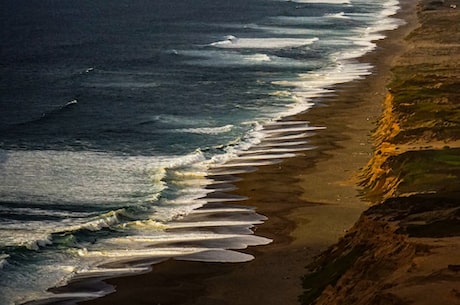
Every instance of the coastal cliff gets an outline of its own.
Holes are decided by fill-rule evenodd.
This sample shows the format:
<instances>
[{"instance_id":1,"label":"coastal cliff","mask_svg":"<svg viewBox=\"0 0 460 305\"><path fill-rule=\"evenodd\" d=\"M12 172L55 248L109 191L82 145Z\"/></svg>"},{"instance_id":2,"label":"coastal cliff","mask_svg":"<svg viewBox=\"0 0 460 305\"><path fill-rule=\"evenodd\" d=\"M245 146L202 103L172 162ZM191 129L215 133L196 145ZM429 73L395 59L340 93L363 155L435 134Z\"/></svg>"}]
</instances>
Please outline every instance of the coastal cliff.
<instances>
[{"instance_id":1,"label":"coastal cliff","mask_svg":"<svg viewBox=\"0 0 460 305\"><path fill-rule=\"evenodd\" d=\"M303 278L304 292L300 299L303 304L460 304L460 89L460 1L446 0L442 1L421 1L418 7L419 27L406 37L407 49L393 66L393 75L384 103L384 110L375 132L375 145L374 154L362 174L363 195L374 204L363 213L358 221L339 242L331 247L309 266L310 273Z\"/></svg>"}]
</instances>

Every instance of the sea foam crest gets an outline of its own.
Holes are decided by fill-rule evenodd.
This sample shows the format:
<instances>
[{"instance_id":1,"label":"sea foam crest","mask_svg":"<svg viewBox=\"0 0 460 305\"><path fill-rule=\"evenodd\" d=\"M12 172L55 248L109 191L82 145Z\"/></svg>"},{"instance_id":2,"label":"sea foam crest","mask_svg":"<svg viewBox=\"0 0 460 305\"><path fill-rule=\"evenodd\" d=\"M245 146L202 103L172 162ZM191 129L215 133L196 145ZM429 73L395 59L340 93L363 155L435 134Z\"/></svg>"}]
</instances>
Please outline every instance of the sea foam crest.
<instances>
[{"instance_id":1,"label":"sea foam crest","mask_svg":"<svg viewBox=\"0 0 460 305\"><path fill-rule=\"evenodd\" d=\"M278 49L298 47L302 46L309 45L319 40L320 39L316 37L308 39L298 38L237 38L231 35L230 36L226 36L225 40L220 41L216 42L210 44L210 46L221 48L249 49Z\"/></svg>"},{"instance_id":2,"label":"sea foam crest","mask_svg":"<svg viewBox=\"0 0 460 305\"><path fill-rule=\"evenodd\" d=\"M228 124L228 125L217 127L203 127L193 128L175 129L176 132L194 133L199 134L204 134L215 135L228 132L231 131L234 126L235 125Z\"/></svg>"},{"instance_id":3,"label":"sea foam crest","mask_svg":"<svg viewBox=\"0 0 460 305\"><path fill-rule=\"evenodd\" d=\"M0 270L4 268L3 267L8 263L7 259L10 257L8 254L0 254Z\"/></svg>"},{"instance_id":4,"label":"sea foam crest","mask_svg":"<svg viewBox=\"0 0 460 305\"><path fill-rule=\"evenodd\" d=\"M3 225L0 235L0 246L5 247L23 247L29 250L38 250L42 247L53 244L51 231L50 233L45 230L35 230L32 232L20 226L13 224L6 225L8 224Z\"/></svg>"},{"instance_id":5,"label":"sea foam crest","mask_svg":"<svg viewBox=\"0 0 460 305\"><path fill-rule=\"evenodd\" d=\"M249 56L244 56L244 59L257 62L267 62L271 61L271 57L266 54L262 54L258 53L259 54L247 55Z\"/></svg>"},{"instance_id":6,"label":"sea foam crest","mask_svg":"<svg viewBox=\"0 0 460 305\"><path fill-rule=\"evenodd\" d=\"M291 0L292 2L301 3L317 3L334 4L349 4L352 2L349 0Z\"/></svg>"},{"instance_id":7,"label":"sea foam crest","mask_svg":"<svg viewBox=\"0 0 460 305\"><path fill-rule=\"evenodd\" d=\"M334 18L349 19L351 18L344 13L345 12L339 12L341 13L331 14L326 14L325 17Z\"/></svg>"},{"instance_id":8,"label":"sea foam crest","mask_svg":"<svg viewBox=\"0 0 460 305\"><path fill-rule=\"evenodd\" d=\"M111 211L109 212L101 215L92 219L81 225L73 227L69 227L70 231L76 231L82 229L86 229L92 231L98 231L104 228L110 227L114 225L115 224L119 223L119 217L121 213L123 213L124 209L119 209L121 210Z\"/></svg>"},{"instance_id":9,"label":"sea foam crest","mask_svg":"<svg viewBox=\"0 0 460 305\"><path fill-rule=\"evenodd\" d=\"M392 30L394 30L405 23L404 21L396 18L389 18L393 15L396 14L399 9L399 2L391 0L383 3L384 9L376 14L372 13L368 14L350 14L351 18L359 19L364 18L373 20L372 24L368 27L355 29L354 32L358 35L346 38L346 39L351 41L358 47L351 50L338 52L332 55L338 61L340 61L352 59L360 57L375 49L376 47L375 41L383 39L386 37L382 32Z\"/></svg>"},{"instance_id":10,"label":"sea foam crest","mask_svg":"<svg viewBox=\"0 0 460 305\"><path fill-rule=\"evenodd\" d=\"M128 206L123 202L120 208L97 215L101 211L107 211L102 204L98 202L99 208L91 208L91 211L78 213L70 213L63 210L54 210L46 202L33 208L23 207L17 203L12 201L13 207L1 206L1 210L7 213L18 213L41 217L46 216L53 216L52 220L42 223L40 227L35 227L35 222L20 221L13 221L4 225L0 233L0 246L24 247L33 251L53 244L53 234L64 232L74 232L82 230L98 231L102 229L121 225L124 221L144 215L156 213L154 206L159 204L158 198L169 183L173 182L179 187L186 189L192 185L196 186L188 191L196 198L204 196L206 191L200 190L208 183L204 177L205 168L203 152L198 151L184 156L152 157L114 157L110 158L101 154L69 152L39 151L31 152L16 152L10 155L3 168L5 181L15 173L16 169L11 167L8 162L14 159L20 164L26 164L17 170L32 170L27 168L33 164L43 173L49 190L55 181L59 183L60 170L53 171L55 177L46 177L48 171L61 166L68 169L66 174L72 176L71 168L76 167L81 171L88 171L90 177L99 172L105 176L96 176L97 180L92 180L92 184L84 184L89 193L93 192L97 195L99 191L106 193L106 184L104 179L114 179L113 184L118 185L118 180L131 184L138 183L145 184L149 189L150 196L137 197L136 202L127 202ZM173 178L168 174L172 170L176 176L183 172L182 178L186 180L193 176L194 180L191 185L186 183L181 186L177 182L164 180ZM124 178L127 173L139 173L135 176L146 175L146 181L130 181L131 178ZM169 209L167 219L173 218L175 214L183 214L184 210ZM31 187L36 185L36 179L31 179ZM84 159L87 164L82 166L78 166ZM23 181L23 185L27 186L28 181ZM88 200L94 199L94 193ZM158 217L163 217L160 212ZM35 160L40 160L39 164Z\"/></svg>"}]
</instances>

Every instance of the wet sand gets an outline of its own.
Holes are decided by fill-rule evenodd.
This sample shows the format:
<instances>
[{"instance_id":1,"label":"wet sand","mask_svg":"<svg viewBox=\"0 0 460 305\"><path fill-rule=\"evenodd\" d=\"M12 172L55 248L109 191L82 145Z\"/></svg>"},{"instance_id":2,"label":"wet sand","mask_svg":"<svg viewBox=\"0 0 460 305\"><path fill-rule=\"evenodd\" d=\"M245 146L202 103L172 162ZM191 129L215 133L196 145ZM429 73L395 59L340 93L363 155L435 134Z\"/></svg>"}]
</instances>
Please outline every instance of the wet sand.
<instances>
[{"instance_id":1,"label":"wet sand","mask_svg":"<svg viewBox=\"0 0 460 305\"><path fill-rule=\"evenodd\" d=\"M415 12L415 1L403 1L403 7L398 17L406 20L409 24L387 34L388 38L378 43L378 48L361 60L375 65L374 73L364 79L340 86L333 96L320 99L315 107L295 118L309 121L311 126L325 127L309 139L316 149L300 153L295 158L287 159L279 164L260 167L257 172L240 175L242 180L236 183L237 189L232 193L250 197L239 204L256 207L259 213L269 218L265 223L256 227L256 235L267 237L274 241L269 245L250 248L242 251L256 256L253 261L245 263L207 263L170 260L153 266L151 272L140 275L110 279L106 281L115 286L115 292L103 298L79 303L88 305L147 304L203 305L250 304L297 304L302 291L301 277L305 274L307 266L313 258L339 239L356 221L369 204L360 197L357 181L357 175L370 159L373 150L371 134L382 111L382 106L390 74L389 69L392 62L404 48L403 38L416 25Z\"/></svg>"}]
</instances>

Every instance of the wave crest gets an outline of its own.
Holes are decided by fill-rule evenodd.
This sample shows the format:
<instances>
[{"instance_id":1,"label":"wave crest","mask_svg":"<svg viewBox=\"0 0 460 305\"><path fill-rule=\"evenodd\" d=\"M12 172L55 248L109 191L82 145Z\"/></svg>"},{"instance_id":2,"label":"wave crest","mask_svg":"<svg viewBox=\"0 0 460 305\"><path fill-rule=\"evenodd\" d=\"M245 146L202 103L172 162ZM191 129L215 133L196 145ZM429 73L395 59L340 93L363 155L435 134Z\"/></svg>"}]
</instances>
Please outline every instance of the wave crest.
<instances>
[{"instance_id":1,"label":"wave crest","mask_svg":"<svg viewBox=\"0 0 460 305\"><path fill-rule=\"evenodd\" d=\"M225 40L215 42L210 44L210 46L221 48L248 49L278 49L291 48L303 46L310 45L319 40L318 37L308 39L300 38L237 38L231 35L230 36L226 36Z\"/></svg>"},{"instance_id":2,"label":"wave crest","mask_svg":"<svg viewBox=\"0 0 460 305\"><path fill-rule=\"evenodd\" d=\"M228 125L217 127L204 127L192 128L176 129L175 131L188 133L203 134L215 135L230 132L234 126L235 125L228 124Z\"/></svg>"}]
</instances>

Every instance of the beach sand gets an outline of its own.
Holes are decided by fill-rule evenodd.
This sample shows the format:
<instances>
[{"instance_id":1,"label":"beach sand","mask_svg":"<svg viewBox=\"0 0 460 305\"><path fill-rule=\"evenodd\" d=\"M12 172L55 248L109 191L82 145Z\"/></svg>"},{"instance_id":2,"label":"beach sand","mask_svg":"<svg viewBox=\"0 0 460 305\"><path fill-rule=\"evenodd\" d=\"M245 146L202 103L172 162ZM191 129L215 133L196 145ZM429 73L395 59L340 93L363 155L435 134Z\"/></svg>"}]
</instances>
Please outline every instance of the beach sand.
<instances>
[{"instance_id":1,"label":"beach sand","mask_svg":"<svg viewBox=\"0 0 460 305\"><path fill-rule=\"evenodd\" d=\"M250 197L239 204L256 207L258 212L269 218L265 223L256 227L256 235L267 237L274 241L268 245L248 248L244 252L254 255L255 260L245 263L207 263L170 260L153 266L151 272L139 275L110 279L106 281L115 286L115 292L102 298L79 303L88 305L123 304L137 305L144 304L184 304L217 305L274 304L281 305L298 304L298 298L302 293L301 277L306 273L305 267L318 255L342 236L356 221L369 204L361 198L357 184L357 175L370 159L373 151L371 134L381 114L392 62L405 48L403 39L416 25L415 6L417 1L403 1L398 17L407 21L406 25L387 33L388 38L378 42L378 48L361 60L375 65L374 73L364 79L341 85L333 96L322 98L316 106L295 118L309 121L311 126L325 127L309 139L317 149L300 153L297 157L285 160L279 164L260 167L257 172L240 175L242 180L236 183L237 189L232 193Z\"/></svg>"}]
</instances>

